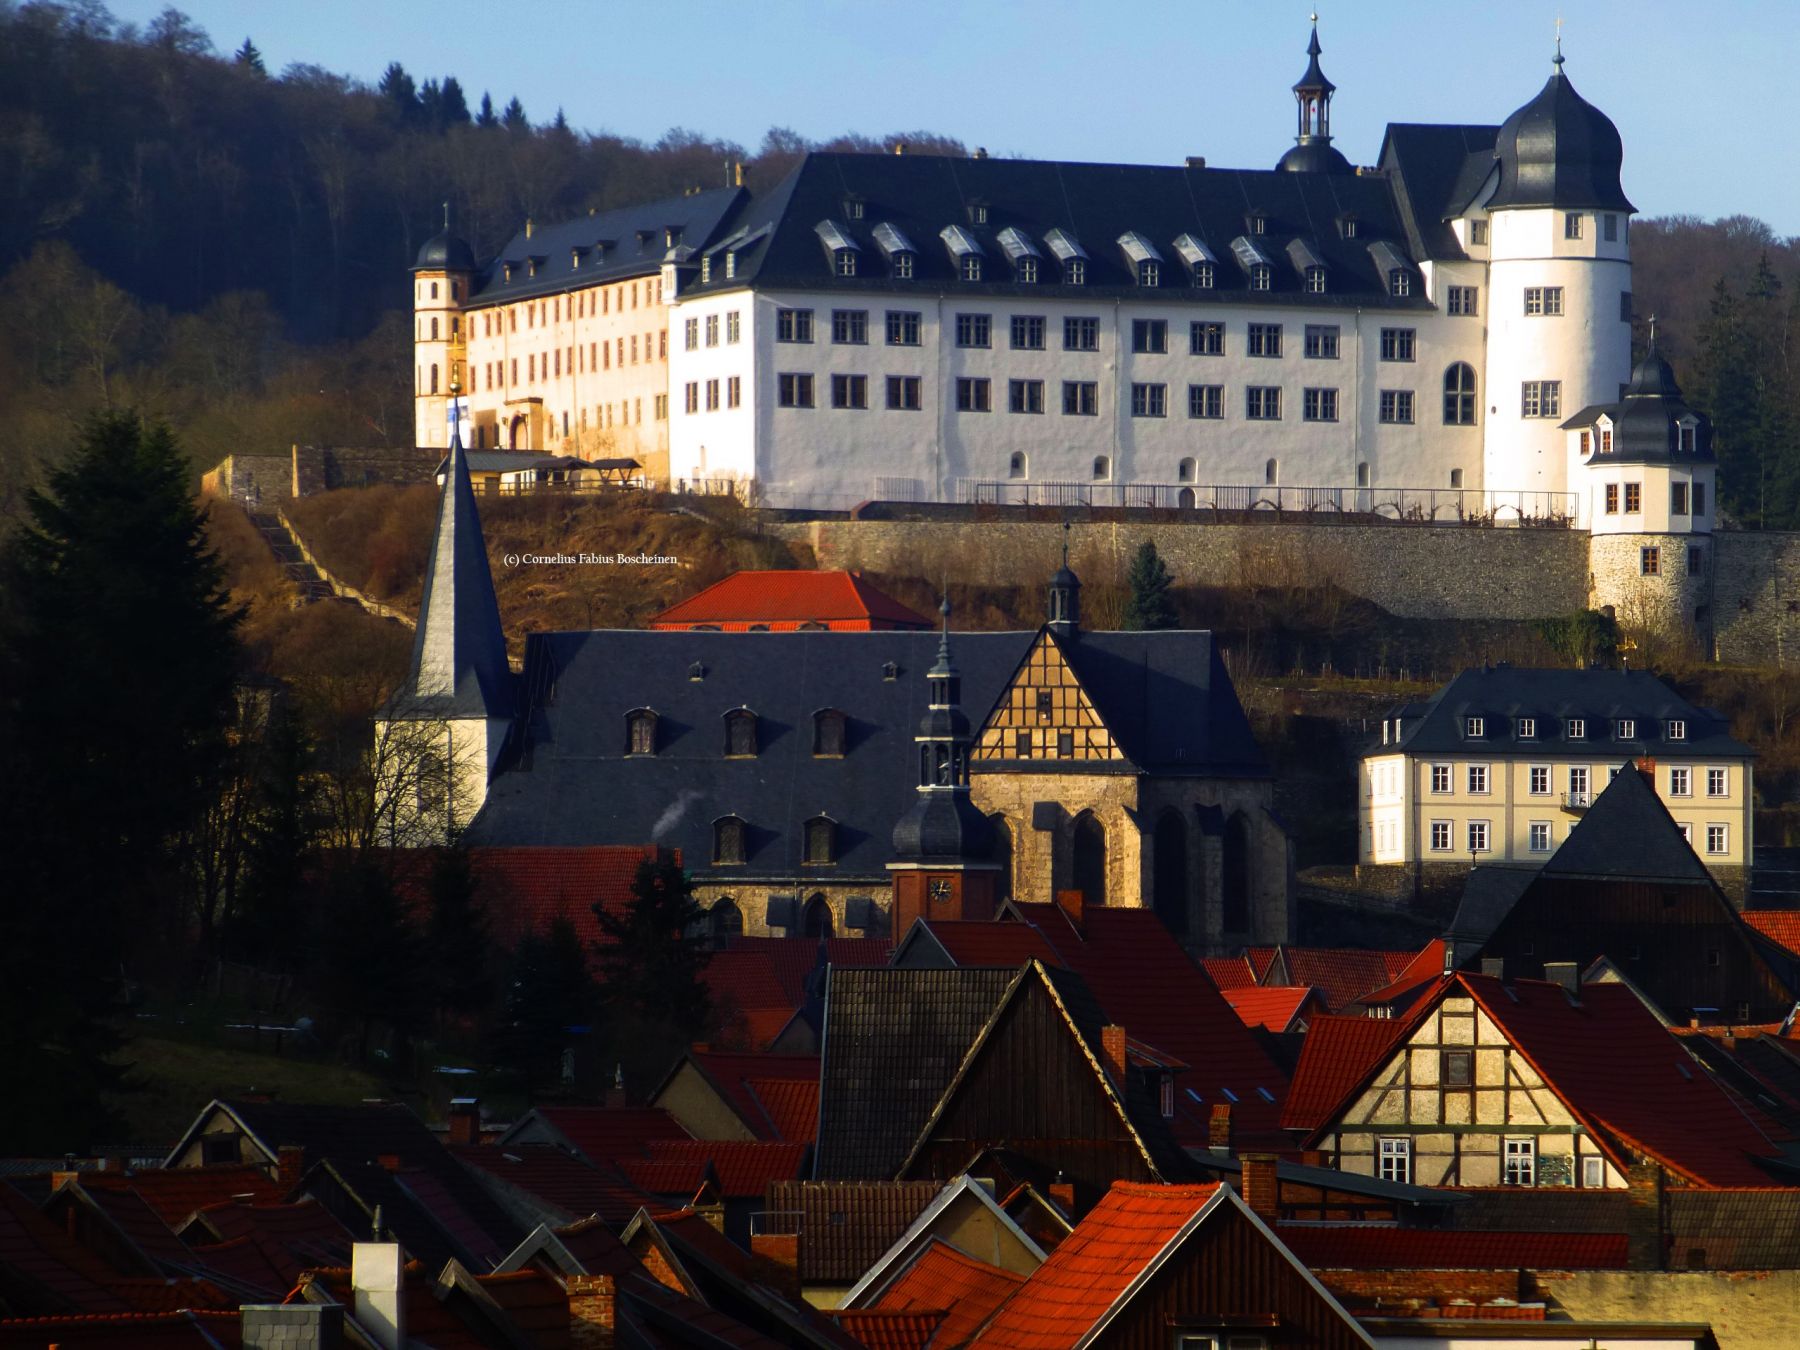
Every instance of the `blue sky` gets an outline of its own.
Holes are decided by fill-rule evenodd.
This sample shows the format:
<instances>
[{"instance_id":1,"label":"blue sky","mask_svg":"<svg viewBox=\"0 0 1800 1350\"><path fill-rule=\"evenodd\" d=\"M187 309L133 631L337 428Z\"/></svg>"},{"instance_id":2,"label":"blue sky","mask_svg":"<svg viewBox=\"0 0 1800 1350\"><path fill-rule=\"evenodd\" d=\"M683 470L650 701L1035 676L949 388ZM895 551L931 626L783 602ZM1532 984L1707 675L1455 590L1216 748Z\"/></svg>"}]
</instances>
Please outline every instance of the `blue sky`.
<instances>
[{"instance_id":1,"label":"blue sky","mask_svg":"<svg viewBox=\"0 0 1800 1350\"><path fill-rule=\"evenodd\" d=\"M609 0L304 0L181 0L180 6L227 52L251 35L275 72L291 62L313 63L372 82L396 58L418 79L454 73L475 101L485 88L499 105L516 93L535 122L563 109L574 127L653 140L674 125L754 147L771 124L820 138L845 131L937 130L1004 155L1171 164L1195 153L1222 167L1271 166L1292 138L1291 84L1303 69L1309 4L1260 0L1138 0L1132 5L1016 0L690 0L676 7ZM1320 5L1324 68L1338 86L1333 132L1352 162L1372 162L1387 121L1498 122L1543 84L1560 12L1569 78L1619 125L1626 145L1625 188L1644 214L1758 215L1782 235L1800 235L1800 166L1790 54L1800 37L1797 0L1499 0L1341 0ZM112 0L119 19L143 23L165 0Z\"/></svg>"}]
</instances>

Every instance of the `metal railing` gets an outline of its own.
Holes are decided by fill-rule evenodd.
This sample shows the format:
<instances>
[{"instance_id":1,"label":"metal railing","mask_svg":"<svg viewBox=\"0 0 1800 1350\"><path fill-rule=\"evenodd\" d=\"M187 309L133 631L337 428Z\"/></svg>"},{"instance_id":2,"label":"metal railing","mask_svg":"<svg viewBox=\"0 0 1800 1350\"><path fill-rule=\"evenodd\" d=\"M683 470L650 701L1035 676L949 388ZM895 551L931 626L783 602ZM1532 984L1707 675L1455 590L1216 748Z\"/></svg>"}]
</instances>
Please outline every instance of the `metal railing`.
<instances>
[{"instance_id":1,"label":"metal railing","mask_svg":"<svg viewBox=\"0 0 1800 1350\"><path fill-rule=\"evenodd\" d=\"M974 505L1128 508L1244 514L1256 513L1367 516L1424 524L1503 524L1522 523L1567 526L1573 523L1577 499L1574 493L1390 487L1376 488L1290 485L1172 484L960 479L955 483L955 501Z\"/></svg>"},{"instance_id":2,"label":"metal railing","mask_svg":"<svg viewBox=\"0 0 1800 1350\"><path fill-rule=\"evenodd\" d=\"M750 1217L750 1231L752 1236L787 1235L797 1235L800 1231L804 1211L794 1210L754 1211Z\"/></svg>"},{"instance_id":3,"label":"metal railing","mask_svg":"<svg viewBox=\"0 0 1800 1350\"><path fill-rule=\"evenodd\" d=\"M1572 791L1563 794L1561 800L1561 809L1566 812L1581 812L1586 810L1592 805L1593 795L1590 791Z\"/></svg>"}]
</instances>

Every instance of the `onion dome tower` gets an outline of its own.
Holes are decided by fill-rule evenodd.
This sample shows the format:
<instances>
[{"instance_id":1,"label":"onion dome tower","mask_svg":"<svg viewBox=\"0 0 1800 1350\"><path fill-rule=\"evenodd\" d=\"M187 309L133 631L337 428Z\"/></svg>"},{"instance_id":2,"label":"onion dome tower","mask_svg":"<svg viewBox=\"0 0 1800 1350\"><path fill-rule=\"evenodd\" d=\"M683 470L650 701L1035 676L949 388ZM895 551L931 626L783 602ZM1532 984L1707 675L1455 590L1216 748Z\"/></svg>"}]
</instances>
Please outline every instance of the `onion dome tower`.
<instances>
[{"instance_id":1,"label":"onion dome tower","mask_svg":"<svg viewBox=\"0 0 1800 1350\"><path fill-rule=\"evenodd\" d=\"M1500 180L1487 205L1490 211L1531 207L1581 208L1628 213L1636 211L1623 192L1620 177L1623 155L1622 141L1614 124L1605 114L1581 97L1566 75L1559 37L1551 76L1535 98L1511 114L1502 125L1494 145Z\"/></svg>"},{"instance_id":2,"label":"onion dome tower","mask_svg":"<svg viewBox=\"0 0 1800 1350\"><path fill-rule=\"evenodd\" d=\"M1336 87L1323 73L1319 61L1321 50L1317 30L1317 13L1312 16L1313 27L1308 47L1309 63L1305 72L1292 88L1296 100L1298 118L1296 144L1283 155L1277 165L1278 170L1297 172L1350 173L1354 170L1343 154L1332 146L1329 131L1330 103Z\"/></svg>"},{"instance_id":3,"label":"onion dome tower","mask_svg":"<svg viewBox=\"0 0 1800 1350\"><path fill-rule=\"evenodd\" d=\"M894 878L894 934L901 937L915 920L987 919L994 914L1000 878L998 864L992 861L993 827L971 800L969 762L972 728L960 705L960 674L951 657L948 625L950 608L947 598L940 605L942 627L936 661L927 674L928 705L914 738L918 751L918 783L915 801L893 829L894 860L886 865Z\"/></svg>"},{"instance_id":4,"label":"onion dome tower","mask_svg":"<svg viewBox=\"0 0 1800 1350\"><path fill-rule=\"evenodd\" d=\"M449 422L452 396L465 390L466 339L464 310L476 271L474 252L468 242L452 232L449 203L444 204L444 229L422 244L413 266L415 323L415 444L421 447L450 448Z\"/></svg>"}]
</instances>

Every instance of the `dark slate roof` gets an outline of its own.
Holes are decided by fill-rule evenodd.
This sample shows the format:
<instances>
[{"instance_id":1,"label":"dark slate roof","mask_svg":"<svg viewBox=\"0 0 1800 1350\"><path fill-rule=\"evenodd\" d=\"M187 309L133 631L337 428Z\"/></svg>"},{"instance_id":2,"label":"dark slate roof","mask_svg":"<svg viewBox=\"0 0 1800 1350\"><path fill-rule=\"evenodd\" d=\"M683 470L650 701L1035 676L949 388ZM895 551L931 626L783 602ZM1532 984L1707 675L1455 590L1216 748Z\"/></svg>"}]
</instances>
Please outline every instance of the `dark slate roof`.
<instances>
[{"instance_id":1,"label":"dark slate roof","mask_svg":"<svg viewBox=\"0 0 1800 1350\"><path fill-rule=\"evenodd\" d=\"M1534 98L1507 118L1496 137L1495 153L1501 170L1498 185L1487 205L1489 210L1532 207L1585 208L1631 212L1636 209L1624 195L1619 177L1624 152L1617 129L1607 116L1580 96L1564 74L1559 51L1550 79Z\"/></svg>"},{"instance_id":2,"label":"dark slate roof","mask_svg":"<svg viewBox=\"0 0 1800 1350\"><path fill-rule=\"evenodd\" d=\"M813 1173L818 1180L894 1178L976 1039L1018 973L1013 968L972 968L929 970L832 967L829 979L822 1055L820 1121Z\"/></svg>"},{"instance_id":3,"label":"dark slate roof","mask_svg":"<svg viewBox=\"0 0 1800 1350\"><path fill-rule=\"evenodd\" d=\"M1713 879L1644 775L1627 767L1613 778L1544 866L1541 874L1549 876L1689 882L1711 888Z\"/></svg>"},{"instance_id":4,"label":"dark slate roof","mask_svg":"<svg viewBox=\"0 0 1800 1350\"><path fill-rule=\"evenodd\" d=\"M1403 722L1397 748L1414 755L1452 755L1478 753L1497 757L1584 754L1600 759L1662 754L1699 757L1748 757L1751 750L1730 735L1728 722L1714 712L1694 706L1649 672L1526 668L1501 665L1464 671L1426 701L1397 710ZM1629 741L1614 739L1615 721L1634 720L1636 737ZM1517 736L1517 718L1536 718L1536 737L1527 741ZM1473 740L1464 734L1465 718L1484 718L1484 736ZM1677 742L1666 739L1668 721L1685 721L1686 738ZM1586 737L1578 741L1567 738L1568 719L1585 720ZM1377 744L1366 753L1393 752Z\"/></svg>"},{"instance_id":5,"label":"dark slate roof","mask_svg":"<svg viewBox=\"0 0 1800 1350\"><path fill-rule=\"evenodd\" d=\"M437 270L472 272L476 267L475 255L468 242L447 228L425 242L417 253L414 271Z\"/></svg>"},{"instance_id":6,"label":"dark slate roof","mask_svg":"<svg viewBox=\"0 0 1800 1350\"><path fill-rule=\"evenodd\" d=\"M737 213L713 250L741 244L733 279L714 266L710 282L684 282L684 295L779 284L817 290L982 298L1032 296L1101 302L1128 295L1138 300L1421 309L1431 305L1418 286L1408 297L1393 297L1367 246L1383 239L1403 245L1405 234L1389 181L1379 175L1082 163L1015 159L823 153L809 154L786 179ZM1253 292L1231 249L1233 240L1250 234L1249 216L1263 213L1266 231L1255 243L1276 262L1270 292ZM1161 287L1141 289L1117 240L1129 231L1144 235L1164 257ZM1214 290L1193 290L1173 241L1186 232L1197 236L1217 259ZM1019 284L997 235L1011 226L1027 234L1043 259L1039 284ZM1045 235L1055 228L1073 235L1088 259L1086 285L1066 286ZM956 225L979 244L984 258L983 281L963 282L939 232ZM1327 294L1307 294L1301 271L1285 261L1287 243L1305 239L1329 268ZM895 280L875 233L883 223L898 229L917 254L914 279ZM815 227L828 220L856 246L857 276L839 277ZM1358 237L1344 240L1335 222L1347 213L1359 219ZM846 199L861 201L863 218L848 219ZM970 206L985 203L987 222L972 223Z\"/></svg>"},{"instance_id":7,"label":"dark slate roof","mask_svg":"<svg viewBox=\"0 0 1800 1350\"><path fill-rule=\"evenodd\" d=\"M1457 939L1477 943L1486 942L1538 875L1538 869L1526 867L1478 866L1469 873L1453 920L1448 931Z\"/></svg>"},{"instance_id":8,"label":"dark slate roof","mask_svg":"<svg viewBox=\"0 0 1800 1350\"><path fill-rule=\"evenodd\" d=\"M714 871L804 888L809 877L886 879L895 826L915 803L917 776L913 736L928 703L926 679L939 636L928 631L817 632L606 631L533 635L527 645L523 723L470 831L471 842L487 845L568 847L651 841L679 848L690 867L705 870L713 855L712 822L736 814L748 824L745 866ZM1209 632L1171 631L1156 633L1084 633L1074 644L1076 670L1137 768L1163 773L1245 776L1267 771ZM964 707L978 724L1038 635L1016 632L954 635ZM803 823L823 813L837 822L838 863L828 869L803 866ZM724 714L742 707L757 714L759 753L753 758L725 758ZM828 708L847 714L845 756L813 757L813 714ZM646 706L658 714L656 756L626 756L626 713Z\"/></svg>"},{"instance_id":9,"label":"dark slate roof","mask_svg":"<svg viewBox=\"0 0 1800 1350\"><path fill-rule=\"evenodd\" d=\"M749 195L743 188L722 188L631 205L517 233L481 270L472 288L471 307L504 303L656 274L671 249L666 231L677 230L676 248L698 251L713 239L722 221ZM510 281L506 277L506 263L512 264Z\"/></svg>"},{"instance_id":10,"label":"dark slate roof","mask_svg":"<svg viewBox=\"0 0 1800 1350\"><path fill-rule=\"evenodd\" d=\"M1614 430L1609 449L1602 451L1596 438L1588 464L1677 463L1709 463L1714 461L1711 420L1690 406L1683 397L1670 364L1660 355L1653 333L1650 346L1635 368L1618 404L1588 406L1561 425L1566 429L1591 427L1603 414L1613 422ZM1678 425L1684 420L1692 421L1695 431L1693 452L1682 452Z\"/></svg>"},{"instance_id":11,"label":"dark slate roof","mask_svg":"<svg viewBox=\"0 0 1800 1350\"><path fill-rule=\"evenodd\" d=\"M1417 258L1460 259L1467 255L1447 222L1465 211L1495 167L1493 149L1499 128L1489 125L1400 124L1388 126L1378 163L1392 175L1407 231L1407 240Z\"/></svg>"}]
</instances>

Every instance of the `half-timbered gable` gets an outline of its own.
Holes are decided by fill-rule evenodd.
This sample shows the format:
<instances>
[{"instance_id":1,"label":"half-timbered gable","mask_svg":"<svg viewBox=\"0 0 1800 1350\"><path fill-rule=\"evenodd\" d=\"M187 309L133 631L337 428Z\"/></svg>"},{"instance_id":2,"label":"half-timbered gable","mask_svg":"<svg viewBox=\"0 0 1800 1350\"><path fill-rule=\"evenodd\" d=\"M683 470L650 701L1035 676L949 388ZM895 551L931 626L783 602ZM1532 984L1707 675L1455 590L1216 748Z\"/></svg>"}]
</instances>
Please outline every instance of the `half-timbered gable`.
<instances>
[{"instance_id":1,"label":"half-timbered gable","mask_svg":"<svg viewBox=\"0 0 1800 1350\"><path fill-rule=\"evenodd\" d=\"M1051 761L1044 767L1071 766L1091 772L1105 764L1126 770L1131 767L1113 735L1078 678L1055 635L1046 628L1038 636L996 702L979 734L973 758L977 762L1020 760Z\"/></svg>"}]
</instances>

